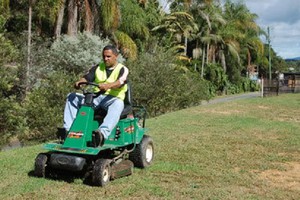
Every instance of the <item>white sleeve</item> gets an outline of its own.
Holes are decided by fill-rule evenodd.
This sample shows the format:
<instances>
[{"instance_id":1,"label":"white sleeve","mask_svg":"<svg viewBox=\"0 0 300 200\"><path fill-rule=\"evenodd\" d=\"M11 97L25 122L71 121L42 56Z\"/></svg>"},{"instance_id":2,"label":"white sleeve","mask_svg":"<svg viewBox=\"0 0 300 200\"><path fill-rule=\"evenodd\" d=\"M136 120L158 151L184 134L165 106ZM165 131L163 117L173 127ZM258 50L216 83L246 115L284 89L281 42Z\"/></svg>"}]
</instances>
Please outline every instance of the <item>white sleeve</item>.
<instances>
[{"instance_id":1,"label":"white sleeve","mask_svg":"<svg viewBox=\"0 0 300 200\"><path fill-rule=\"evenodd\" d=\"M127 67L125 66L123 66L124 70L124 72L120 78L119 79L120 83L123 84L124 84L124 83L127 79L127 77L129 73L129 71Z\"/></svg>"}]
</instances>

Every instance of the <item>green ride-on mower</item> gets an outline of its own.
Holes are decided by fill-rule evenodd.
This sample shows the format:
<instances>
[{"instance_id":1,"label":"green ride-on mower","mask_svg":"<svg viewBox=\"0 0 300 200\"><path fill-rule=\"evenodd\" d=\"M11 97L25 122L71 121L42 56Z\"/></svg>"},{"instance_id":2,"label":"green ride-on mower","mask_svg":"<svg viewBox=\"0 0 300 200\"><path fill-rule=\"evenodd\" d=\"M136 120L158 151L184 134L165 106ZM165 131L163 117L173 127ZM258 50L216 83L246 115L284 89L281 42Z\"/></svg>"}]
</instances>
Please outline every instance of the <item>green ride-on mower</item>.
<instances>
[{"instance_id":1,"label":"green ride-on mower","mask_svg":"<svg viewBox=\"0 0 300 200\"><path fill-rule=\"evenodd\" d=\"M95 133L102 121L105 115L104 111L95 110L93 103L93 99L96 95L93 91L93 87L99 87L94 83L86 82L80 84L84 97L84 102L78 111L75 119L69 131L58 131L59 141L45 144L44 147L48 152L38 154L35 160L34 173L36 177L45 177L50 176L52 172L69 172L82 174L84 178L91 180L91 184L98 186L104 186L111 180L121 177L131 175L133 171L133 167L145 168L151 165L154 157L154 146L152 137L145 135L145 124L146 110L141 106L132 106L130 87L128 89L124 102L125 106L118 123L108 138L100 146L98 134Z\"/></svg>"}]
</instances>

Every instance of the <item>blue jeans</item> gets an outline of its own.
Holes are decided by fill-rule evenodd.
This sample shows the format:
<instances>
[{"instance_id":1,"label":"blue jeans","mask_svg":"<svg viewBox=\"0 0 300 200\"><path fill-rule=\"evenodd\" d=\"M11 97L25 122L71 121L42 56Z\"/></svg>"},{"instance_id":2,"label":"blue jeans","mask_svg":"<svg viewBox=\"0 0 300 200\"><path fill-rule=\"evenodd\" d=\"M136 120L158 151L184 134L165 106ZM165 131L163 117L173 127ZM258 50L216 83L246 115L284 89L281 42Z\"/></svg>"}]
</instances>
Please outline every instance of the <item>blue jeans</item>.
<instances>
[{"instance_id":1,"label":"blue jeans","mask_svg":"<svg viewBox=\"0 0 300 200\"><path fill-rule=\"evenodd\" d=\"M124 108L124 101L116 97L108 95L99 95L98 97L94 98L93 102L97 109L101 108L107 111L107 114L104 119L102 124L100 125L98 129L103 135L105 139L107 139L113 129L114 129L118 122L121 114ZM82 94L76 93L70 93L67 98L67 99L64 111L64 128L68 131L70 128L73 122L76 117L77 112L79 109L84 100L84 96Z\"/></svg>"}]
</instances>

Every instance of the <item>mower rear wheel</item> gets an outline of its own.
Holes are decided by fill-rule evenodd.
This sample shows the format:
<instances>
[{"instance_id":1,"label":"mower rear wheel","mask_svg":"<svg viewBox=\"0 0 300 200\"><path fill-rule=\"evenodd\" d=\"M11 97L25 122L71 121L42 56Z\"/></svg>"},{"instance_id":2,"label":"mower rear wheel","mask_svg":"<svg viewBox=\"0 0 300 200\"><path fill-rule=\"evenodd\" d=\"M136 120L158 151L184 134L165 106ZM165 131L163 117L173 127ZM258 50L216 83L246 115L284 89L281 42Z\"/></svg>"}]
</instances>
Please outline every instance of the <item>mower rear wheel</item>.
<instances>
[{"instance_id":1,"label":"mower rear wheel","mask_svg":"<svg viewBox=\"0 0 300 200\"><path fill-rule=\"evenodd\" d=\"M93 183L97 186L104 186L110 181L111 177L111 165L110 167L111 160L107 159L97 159L94 165L92 176Z\"/></svg>"},{"instance_id":2,"label":"mower rear wheel","mask_svg":"<svg viewBox=\"0 0 300 200\"><path fill-rule=\"evenodd\" d=\"M153 141L151 137L145 134L140 144L137 144L135 149L134 150L134 151L129 154L129 160L131 160L134 164L135 167L144 168L149 166L152 164L154 156L154 146Z\"/></svg>"},{"instance_id":3,"label":"mower rear wheel","mask_svg":"<svg viewBox=\"0 0 300 200\"><path fill-rule=\"evenodd\" d=\"M35 176L40 177L41 177L45 178L47 169L47 165L48 157L46 154L42 153L38 154L35 160L35 165L34 172Z\"/></svg>"}]
</instances>

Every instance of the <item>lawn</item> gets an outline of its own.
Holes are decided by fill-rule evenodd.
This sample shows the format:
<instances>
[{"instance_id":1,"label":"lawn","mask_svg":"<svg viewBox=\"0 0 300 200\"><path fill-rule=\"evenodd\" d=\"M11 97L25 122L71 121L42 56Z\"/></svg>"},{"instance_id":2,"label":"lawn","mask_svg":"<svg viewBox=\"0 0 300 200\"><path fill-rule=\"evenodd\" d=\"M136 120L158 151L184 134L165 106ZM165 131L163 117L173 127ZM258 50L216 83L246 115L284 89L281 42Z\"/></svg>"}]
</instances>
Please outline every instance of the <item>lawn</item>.
<instances>
[{"instance_id":1,"label":"lawn","mask_svg":"<svg viewBox=\"0 0 300 200\"><path fill-rule=\"evenodd\" d=\"M300 199L300 94L287 94L273 97L244 99L235 101L194 107L148 119L145 126L149 129L148 133L154 139L155 147L155 160L151 167L143 170L135 169L133 175L112 181L104 188L85 185L81 179L76 177L61 180L36 178L32 174L35 156L43 150L40 145L0 152L0 199L117 199L264 199Z\"/></svg>"}]
</instances>

